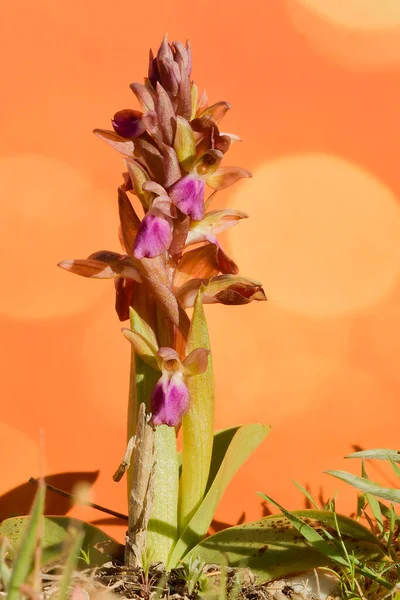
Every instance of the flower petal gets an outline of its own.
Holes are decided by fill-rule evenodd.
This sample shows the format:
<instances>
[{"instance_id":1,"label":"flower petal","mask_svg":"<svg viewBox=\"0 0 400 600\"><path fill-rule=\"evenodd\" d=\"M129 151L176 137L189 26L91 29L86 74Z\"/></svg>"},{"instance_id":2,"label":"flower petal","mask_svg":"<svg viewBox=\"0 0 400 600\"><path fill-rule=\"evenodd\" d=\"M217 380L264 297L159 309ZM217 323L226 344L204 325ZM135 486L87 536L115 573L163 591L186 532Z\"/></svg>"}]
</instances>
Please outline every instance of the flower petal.
<instances>
[{"instance_id":1,"label":"flower petal","mask_svg":"<svg viewBox=\"0 0 400 600\"><path fill-rule=\"evenodd\" d=\"M156 91L157 98L156 103L156 110L160 128L162 132L164 140L168 145L173 146L176 128L176 115L168 95L164 88L157 82Z\"/></svg>"},{"instance_id":2,"label":"flower petal","mask_svg":"<svg viewBox=\"0 0 400 600\"><path fill-rule=\"evenodd\" d=\"M142 118L144 114L139 111L128 109L124 109L115 113L115 114L112 120L113 127L116 133L123 138L130 139L134 139L143 134L146 129L146 125Z\"/></svg>"},{"instance_id":3,"label":"flower petal","mask_svg":"<svg viewBox=\"0 0 400 600\"><path fill-rule=\"evenodd\" d=\"M253 301L263 301L267 300L265 293L260 282L247 278L230 275L222 275L212 279L205 288L203 295L203 303L213 303L217 302L222 304L231 305L236 305L247 304Z\"/></svg>"},{"instance_id":4,"label":"flower petal","mask_svg":"<svg viewBox=\"0 0 400 600\"><path fill-rule=\"evenodd\" d=\"M190 218L182 213L179 210L174 222L173 233L173 240L169 249L170 255L176 257L180 255L184 249L187 236L189 230Z\"/></svg>"},{"instance_id":5,"label":"flower petal","mask_svg":"<svg viewBox=\"0 0 400 600\"><path fill-rule=\"evenodd\" d=\"M205 214L204 218L200 221L191 222L189 231L186 242L186 245L188 245L204 241L212 241L212 237L216 234L236 225L241 219L249 218L247 214L241 211L233 210L215 210Z\"/></svg>"},{"instance_id":6,"label":"flower petal","mask_svg":"<svg viewBox=\"0 0 400 600\"><path fill-rule=\"evenodd\" d=\"M190 49L185 47L182 43L178 41L172 42L172 46L175 51L174 61L175 60L179 66L181 71L184 70L187 76L190 76L191 70Z\"/></svg>"},{"instance_id":7,"label":"flower petal","mask_svg":"<svg viewBox=\"0 0 400 600\"><path fill-rule=\"evenodd\" d=\"M135 351L146 364L155 370L159 370L157 355L157 348L145 337L137 332L127 328L123 328L122 332L124 336L132 345Z\"/></svg>"},{"instance_id":8,"label":"flower petal","mask_svg":"<svg viewBox=\"0 0 400 600\"><path fill-rule=\"evenodd\" d=\"M197 221L202 219L204 215L204 195L205 185L203 180L190 174L179 180L174 184L169 192L171 199L181 212L189 216L194 220Z\"/></svg>"},{"instance_id":9,"label":"flower petal","mask_svg":"<svg viewBox=\"0 0 400 600\"><path fill-rule=\"evenodd\" d=\"M75 274L89 278L107 279L121 277L133 279L142 283L142 277L137 269L133 260L128 256L108 251L100 251L92 254L86 259L65 260L60 262L57 266Z\"/></svg>"},{"instance_id":10,"label":"flower petal","mask_svg":"<svg viewBox=\"0 0 400 600\"><path fill-rule=\"evenodd\" d=\"M164 185L167 189L175 183L181 178L181 172L178 158L174 149L170 146L166 144L162 144L163 152L165 174L165 178Z\"/></svg>"},{"instance_id":11,"label":"flower petal","mask_svg":"<svg viewBox=\"0 0 400 600\"><path fill-rule=\"evenodd\" d=\"M196 116L197 109L198 93L198 87L196 83L192 81L191 88L191 116L190 120L194 119Z\"/></svg>"},{"instance_id":12,"label":"flower petal","mask_svg":"<svg viewBox=\"0 0 400 600\"><path fill-rule=\"evenodd\" d=\"M220 190L230 186L237 182L240 178L251 178L252 174L245 169L238 167L225 166L227 167L221 167L211 176L207 178L207 185L216 190Z\"/></svg>"},{"instance_id":13,"label":"flower petal","mask_svg":"<svg viewBox=\"0 0 400 600\"><path fill-rule=\"evenodd\" d=\"M171 427L175 427L179 425L183 417L187 412L189 408L189 393L186 385L183 380L183 374L178 371L170 378L168 373L164 373L156 384L152 397L152 421L154 425L167 425Z\"/></svg>"},{"instance_id":14,"label":"flower petal","mask_svg":"<svg viewBox=\"0 0 400 600\"><path fill-rule=\"evenodd\" d=\"M140 104L141 108L144 113L148 111L155 111L155 106L154 99L151 93L147 87L140 83L133 83L129 85L131 89L136 96Z\"/></svg>"},{"instance_id":15,"label":"flower petal","mask_svg":"<svg viewBox=\"0 0 400 600\"><path fill-rule=\"evenodd\" d=\"M180 164L187 172L190 171L196 152L196 147L192 128L187 120L181 116L177 116L177 129L174 144L174 148Z\"/></svg>"},{"instance_id":16,"label":"flower petal","mask_svg":"<svg viewBox=\"0 0 400 600\"><path fill-rule=\"evenodd\" d=\"M117 313L119 320L122 321L128 320L130 315L130 308L132 304L133 300L134 289L135 283L132 279L120 278L115 278L114 282L116 294L115 305L115 309Z\"/></svg>"},{"instance_id":17,"label":"flower petal","mask_svg":"<svg viewBox=\"0 0 400 600\"><path fill-rule=\"evenodd\" d=\"M206 371L208 364L208 358L210 351L206 349L202 348L197 348L188 355L183 362L184 375L187 377L202 374Z\"/></svg>"},{"instance_id":18,"label":"flower petal","mask_svg":"<svg viewBox=\"0 0 400 600\"><path fill-rule=\"evenodd\" d=\"M206 152L199 157L195 162L193 166L193 172L195 172L200 176L208 179L210 177L216 172L223 157L223 153L218 150L213 149Z\"/></svg>"},{"instance_id":19,"label":"flower petal","mask_svg":"<svg viewBox=\"0 0 400 600\"><path fill-rule=\"evenodd\" d=\"M187 282L180 288L176 291L176 296L184 308L189 308L193 306L197 293L201 286L204 286L204 291L202 296L204 304L208 304L219 303L229 305L237 305L246 304L255 301L263 301L267 300L264 291L260 282L246 278L227 274L215 277L208 281L207 279L193 279Z\"/></svg>"},{"instance_id":20,"label":"flower petal","mask_svg":"<svg viewBox=\"0 0 400 600\"><path fill-rule=\"evenodd\" d=\"M142 205L146 208L150 207L151 194L147 193L143 187L143 184L149 180L149 177L146 171L136 160L132 159L125 159L125 163L132 183L133 190L135 194L139 199Z\"/></svg>"},{"instance_id":21,"label":"flower petal","mask_svg":"<svg viewBox=\"0 0 400 600\"><path fill-rule=\"evenodd\" d=\"M218 248L212 244L207 244L207 245L185 252L179 262L175 272L174 283L174 288L179 288L192 278L207 279L219 273L219 267L217 258Z\"/></svg>"},{"instance_id":22,"label":"flower petal","mask_svg":"<svg viewBox=\"0 0 400 600\"><path fill-rule=\"evenodd\" d=\"M127 253L131 254L133 251L134 244L140 225L140 220L135 211L126 193L123 189L119 188L118 191L118 203L120 223L120 228L123 245Z\"/></svg>"},{"instance_id":23,"label":"flower petal","mask_svg":"<svg viewBox=\"0 0 400 600\"><path fill-rule=\"evenodd\" d=\"M239 273L239 269L237 265L223 250L218 243L216 244L217 250L217 256L216 256L219 269L220 272L224 274L231 274L236 275Z\"/></svg>"},{"instance_id":24,"label":"flower petal","mask_svg":"<svg viewBox=\"0 0 400 600\"><path fill-rule=\"evenodd\" d=\"M160 211L156 209L151 209L145 216L140 225L135 241L133 253L136 259L149 258L154 258L164 253L169 247L172 241L172 228L169 219Z\"/></svg>"},{"instance_id":25,"label":"flower petal","mask_svg":"<svg viewBox=\"0 0 400 600\"><path fill-rule=\"evenodd\" d=\"M197 102L196 117L198 117L203 114L207 107L208 101L208 95L206 91L207 90L204 90L199 98Z\"/></svg>"},{"instance_id":26,"label":"flower petal","mask_svg":"<svg viewBox=\"0 0 400 600\"><path fill-rule=\"evenodd\" d=\"M163 157L161 153L154 144L142 138L138 138L135 143L135 148L139 150L151 175L151 179L155 179L161 184L163 184L165 179L164 162Z\"/></svg>"},{"instance_id":27,"label":"flower petal","mask_svg":"<svg viewBox=\"0 0 400 600\"><path fill-rule=\"evenodd\" d=\"M185 71L181 70L181 77L179 87L179 99L177 108L176 113L186 119L190 119L191 115L191 104L192 100L191 95L191 86L189 77Z\"/></svg>"},{"instance_id":28,"label":"flower petal","mask_svg":"<svg viewBox=\"0 0 400 600\"><path fill-rule=\"evenodd\" d=\"M134 150L134 146L133 142L122 137L117 134L113 131L106 130L100 129L94 129L93 133L101 139L110 145L119 152L124 155L130 157L133 155Z\"/></svg>"},{"instance_id":29,"label":"flower petal","mask_svg":"<svg viewBox=\"0 0 400 600\"><path fill-rule=\"evenodd\" d=\"M232 105L228 102L224 101L220 101L210 106L204 110L199 114L199 118L207 117L211 117L218 124L223 118Z\"/></svg>"}]
</instances>

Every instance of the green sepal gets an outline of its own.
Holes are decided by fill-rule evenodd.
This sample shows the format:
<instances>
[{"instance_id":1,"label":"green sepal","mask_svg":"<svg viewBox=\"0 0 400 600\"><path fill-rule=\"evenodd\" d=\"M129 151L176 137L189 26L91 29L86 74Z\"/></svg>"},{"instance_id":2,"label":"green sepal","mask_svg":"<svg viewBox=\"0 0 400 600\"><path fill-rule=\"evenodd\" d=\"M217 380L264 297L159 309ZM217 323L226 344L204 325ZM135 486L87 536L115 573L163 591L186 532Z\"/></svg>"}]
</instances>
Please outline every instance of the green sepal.
<instances>
[{"instance_id":1,"label":"green sepal","mask_svg":"<svg viewBox=\"0 0 400 600\"><path fill-rule=\"evenodd\" d=\"M132 345L136 353L142 360L147 365L154 370L158 370L157 349L148 339L139 333L123 327L122 332L124 336Z\"/></svg>"},{"instance_id":2,"label":"green sepal","mask_svg":"<svg viewBox=\"0 0 400 600\"><path fill-rule=\"evenodd\" d=\"M174 144L174 148L180 164L186 172L190 172L196 153L196 145L193 131L188 121L179 115L177 118L177 126Z\"/></svg>"}]
</instances>

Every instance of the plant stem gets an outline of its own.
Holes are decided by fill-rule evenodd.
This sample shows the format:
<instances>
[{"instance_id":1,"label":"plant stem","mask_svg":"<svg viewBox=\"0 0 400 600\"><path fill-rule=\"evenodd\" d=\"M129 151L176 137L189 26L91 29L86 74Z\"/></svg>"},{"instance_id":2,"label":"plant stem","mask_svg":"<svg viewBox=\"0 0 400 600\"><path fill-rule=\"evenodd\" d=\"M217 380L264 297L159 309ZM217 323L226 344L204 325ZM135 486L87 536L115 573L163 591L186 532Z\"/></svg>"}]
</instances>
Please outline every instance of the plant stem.
<instances>
[{"instance_id":1,"label":"plant stem","mask_svg":"<svg viewBox=\"0 0 400 600\"><path fill-rule=\"evenodd\" d=\"M209 475L214 436L214 426L215 398L212 359L210 354L207 370L203 374L189 379L188 387L191 400L189 410L182 420L183 439L182 460L182 472L180 484L179 513L179 533L181 534L203 500ZM196 299L187 346L187 354L197 348L210 349L210 345L207 325L203 308L201 294L199 293Z\"/></svg>"}]
</instances>

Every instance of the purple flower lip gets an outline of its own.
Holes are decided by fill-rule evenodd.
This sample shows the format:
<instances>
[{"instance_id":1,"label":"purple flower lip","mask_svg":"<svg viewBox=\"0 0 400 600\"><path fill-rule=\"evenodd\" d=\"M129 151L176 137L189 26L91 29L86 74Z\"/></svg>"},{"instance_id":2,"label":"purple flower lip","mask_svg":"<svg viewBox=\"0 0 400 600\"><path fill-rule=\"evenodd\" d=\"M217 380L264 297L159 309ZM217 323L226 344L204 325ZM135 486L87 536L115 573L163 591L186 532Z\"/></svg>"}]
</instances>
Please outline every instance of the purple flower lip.
<instances>
[{"instance_id":1,"label":"purple flower lip","mask_svg":"<svg viewBox=\"0 0 400 600\"><path fill-rule=\"evenodd\" d=\"M159 209L150 209L140 224L138 232L135 241L133 252L136 259L149 258L154 258L162 254L167 251L172 242L172 229L170 219L166 217Z\"/></svg>"},{"instance_id":2,"label":"purple flower lip","mask_svg":"<svg viewBox=\"0 0 400 600\"><path fill-rule=\"evenodd\" d=\"M197 221L201 220L204 216L205 211L204 200L205 184L203 180L190 174L175 183L170 190L169 194L172 201L179 209L184 214L189 216L192 220Z\"/></svg>"},{"instance_id":3,"label":"purple flower lip","mask_svg":"<svg viewBox=\"0 0 400 600\"><path fill-rule=\"evenodd\" d=\"M189 408L189 393L186 385L183 380L183 375L180 371L176 371L171 378L168 372L163 373L156 385L152 397L152 420L155 425L166 425L171 427L175 427L179 425L183 417L187 412Z\"/></svg>"},{"instance_id":4,"label":"purple flower lip","mask_svg":"<svg viewBox=\"0 0 400 600\"><path fill-rule=\"evenodd\" d=\"M123 109L115 114L112 120L113 127L116 133L122 137L128 139L133 139L138 137L143 134L146 129L146 126L142 118L143 116L141 112L129 109Z\"/></svg>"}]
</instances>

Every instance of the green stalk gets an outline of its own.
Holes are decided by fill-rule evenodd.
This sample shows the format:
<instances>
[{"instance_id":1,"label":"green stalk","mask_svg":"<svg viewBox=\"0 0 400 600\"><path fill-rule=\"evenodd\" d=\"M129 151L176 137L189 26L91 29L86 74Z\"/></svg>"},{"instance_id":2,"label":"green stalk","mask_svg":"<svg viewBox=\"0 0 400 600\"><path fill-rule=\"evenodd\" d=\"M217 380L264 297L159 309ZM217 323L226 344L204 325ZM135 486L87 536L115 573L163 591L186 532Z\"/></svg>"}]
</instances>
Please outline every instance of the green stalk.
<instances>
[{"instance_id":1,"label":"green stalk","mask_svg":"<svg viewBox=\"0 0 400 600\"><path fill-rule=\"evenodd\" d=\"M156 458L154 488L154 502L148 526L147 539L147 548L149 559L154 562L161 561L166 565L173 547L177 541L178 523L178 502L179 480L179 471L175 429L166 425L156 427L155 446Z\"/></svg>"},{"instance_id":2,"label":"green stalk","mask_svg":"<svg viewBox=\"0 0 400 600\"><path fill-rule=\"evenodd\" d=\"M179 532L183 531L203 500L209 475L213 444L215 403L214 381L211 354L210 356L207 369L204 374L188 379L188 386L190 397L190 407L188 413L183 419L183 426L182 474L180 483ZM190 331L187 346L187 354L197 348L210 349L210 345L208 331L202 303L201 290L196 298Z\"/></svg>"},{"instance_id":3,"label":"green stalk","mask_svg":"<svg viewBox=\"0 0 400 600\"><path fill-rule=\"evenodd\" d=\"M177 539L179 476L178 459L175 429L167 426L158 426L155 432L155 468L153 489L154 499L148 526L146 553L151 561L167 563L170 552ZM137 356L132 347L128 417L128 439L136 433L138 409L143 401L146 407L148 414L151 408L151 396L160 374L145 363ZM158 324L157 329L157 339L164 345L171 345L174 326L160 313L158 308L154 307L157 312L154 322ZM133 476L132 470L134 461L132 461L128 473L128 494L130 494ZM131 315L131 328L137 331L137 324L134 319L134 315Z\"/></svg>"}]
</instances>

